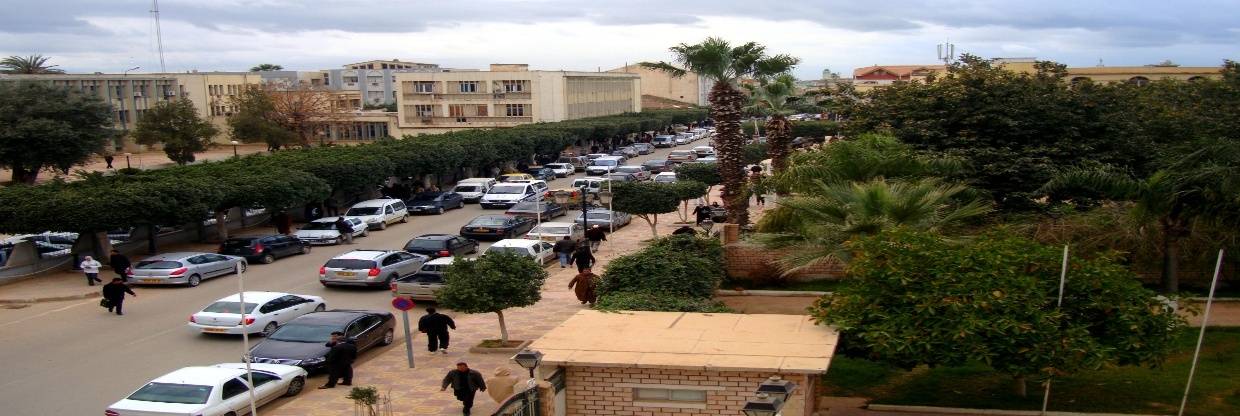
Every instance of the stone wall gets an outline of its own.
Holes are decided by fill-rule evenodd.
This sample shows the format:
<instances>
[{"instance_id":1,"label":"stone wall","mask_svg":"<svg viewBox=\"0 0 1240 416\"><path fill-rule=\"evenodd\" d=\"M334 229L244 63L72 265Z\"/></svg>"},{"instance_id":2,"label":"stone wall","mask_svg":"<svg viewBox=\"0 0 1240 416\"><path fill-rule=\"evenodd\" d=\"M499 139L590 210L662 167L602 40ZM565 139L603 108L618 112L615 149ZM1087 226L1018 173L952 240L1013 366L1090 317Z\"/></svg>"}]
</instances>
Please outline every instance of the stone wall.
<instances>
[{"instance_id":1,"label":"stone wall","mask_svg":"<svg viewBox=\"0 0 1240 416\"><path fill-rule=\"evenodd\" d=\"M739 415L746 401L753 397L753 392L761 382L773 374L765 372L733 372L667 369L599 367L566 367L567 415L666 416L698 416ZM675 403L664 406L635 402L634 392L635 386L647 386L657 388L661 386L689 386L700 387L707 392L705 406ZM782 377L796 383L798 387L782 413L785 416L808 416L813 414L814 401L805 401L805 393L814 391L817 377L797 374L787 374Z\"/></svg>"},{"instance_id":2,"label":"stone wall","mask_svg":"<svg viewBox=\"0 0 1240 416\"><path fill-rule=\"evenodd\" d=\"M725 249L725 261L727 276L736 279L765 279L772 278L780 273L775 263L782 255L782 251L767 249L757 244L740 240L738 227L733 224L724 224L724 228L721 233ZM844 276L843 264L832 262L814 266L789 275L784 278L795 281L804 280L839 279Z\"/></svg>"}]
</instances>

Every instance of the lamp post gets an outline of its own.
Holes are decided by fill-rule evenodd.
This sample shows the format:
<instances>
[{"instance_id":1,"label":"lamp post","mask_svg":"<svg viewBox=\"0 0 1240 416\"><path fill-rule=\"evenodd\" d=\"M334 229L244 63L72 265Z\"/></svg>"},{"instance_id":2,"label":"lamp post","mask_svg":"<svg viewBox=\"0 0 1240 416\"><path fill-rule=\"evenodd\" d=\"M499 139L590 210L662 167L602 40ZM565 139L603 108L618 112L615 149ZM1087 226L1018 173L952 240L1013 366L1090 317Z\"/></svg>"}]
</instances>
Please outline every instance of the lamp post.
<instances>
[{"instance_id":1,"label":"lamp post","mask_svg":"<svg viewBox=\"0 0 1240 416\"><path fill-rule=\"evenodd\" d=\"M598 194L598 200L603 204L607 205L609 213L609 233L614 232L615 224L615 213L612 207L613 194L611 190L611 181L608 181L608 190L601 190Z\"/></svg>"},{"instance_id":2,"label":"lamp post","mask_svg":"<svg viewBox=\"0 0 1240 416\"><path fill-rule=\"evenodd\" d=\"M237 147L239 145L239 141L233 140L230 142L233 148L234 153L234 157L239 157Z\"/></svg>"},{"instance_id":3,"label":"lamp post","mask_svg":"<svg viewBox=\"0 0 1240 416\"><path fill-rule=\"evenodd\" d=\"M127 169L132 169L131 167L130 158L132 154L133 153L127 152L123 154L126 158L126 161Z\"/></svg>"},{"instance_id":4,"label":"lamp post","mask_svg":"<svg viewBox=\"0 0 1240 416\"><path fill-rule=\"evenodd\" d=\"M776 375L770 377L761 383L755 393L755 398L749 399L741 411L748 416L774 416L778 415L796 388L796 383L784 380L780 376Z\"/></svg>"},{"instance_id":5,"label":"lamp post","mask_svg":"<svg viewBox=\"0 0 1240 416\"><path fill-rule=\"evenodd\" d=\"M525 349L512 357L513 362L514 361L523 368L529 370L530 378L532 379L536 377L534 372L541 362L543 355L540 351Z\"/></svg>"}]
</instances>

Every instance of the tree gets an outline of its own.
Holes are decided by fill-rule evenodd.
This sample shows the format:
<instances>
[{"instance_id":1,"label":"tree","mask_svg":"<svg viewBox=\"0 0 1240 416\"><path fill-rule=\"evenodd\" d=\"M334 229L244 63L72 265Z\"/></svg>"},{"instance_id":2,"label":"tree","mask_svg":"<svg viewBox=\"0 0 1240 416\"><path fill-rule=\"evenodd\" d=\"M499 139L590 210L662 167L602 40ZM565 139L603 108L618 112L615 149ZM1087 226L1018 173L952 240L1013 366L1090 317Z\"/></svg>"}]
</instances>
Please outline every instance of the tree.
<instances>
[{"instance_id":1,"label":"tree","mask_svg":"<svg viewBox=\"0 0 1240 416\"><path fill-rule=\"evenodd\" d=\"M247 117L259 117L281 127L290 132L295 138L293 142L304 147L309 146L316 137L321 141L330 125L343 119L345 111L357 110L352 108L345 108L338 106L333 92L304 83L298 83L287 88L279 88L273 84L262 86L251 86L250 89L260 88L270 98L270 106L260 105L250 108L251 112ZM265 125L259 130L264 133L258 135L262 140L270 142L272 138L287 139L279 135L270 135L269 126ZM246 95L247 99L254 99L254 96ZM254 142L260 139L251 138Z\"/></svg>"},{"instance_id":2,"label":"tree","mask_svg":"<svg viewBox=\"0 0 1240 416\"><path fill-rule=\"evenodd\" d=\"M676 64L665 62L652 63L643 61L642 67L663 71L675 77L679 77L692 72L714 83L708 96L711 103L711 115L715 122L716 133L715 144L724 189L721 194L728 212L729 222L743 225L748 223L748 195L743 160L742 148L745 142L740 125L741 111L746 99L737 86L743 78L761 78L787 72L798 63L799 59L786 55L768 55L764 46L751 42L735 46L720 38L710 37L701 43L692 45L682 43L669 49L674 53Z\"/></svg>"},{"instance_id":3,"label":"tree","mask_svg":"<svg viewBox=\"0 0 1240 416\"><path fill-rule=\"evenodd\" d=\"M852 140L833 142L817 150L797 153L792 157L790 165L782 173L771 176L775 186L784 192L801 193L813 193L820 189L819 182L830 184L846 182L864 182L876 179L901 180L935 177L941 178L954 176L964 168L960 160L916 151L909 145L900 142L890 135L864 134Z\"/></svg>"},{"instance_id":4,"label":"tree","mask_svg":"<svg viewBox=\"0 0 1240 416\"><path fill-rule=\"evenodd\" d=\"M531 258L506 252L496 252L483 255L474 260L461 259L454 262L444 271L444 286L437 294L438 303L442 306L463 313L497 313L501 334L501 344L506 346L508 342L508 333L503 312L507 308L531 306L541 299L541 287L547 276L547 272Z\"/></svg>"},{"instance_id":5,"label":"tree","mask_svg":"<svg viewBox=\"0 0 1240 416\"><path fill-rule=\"evenodd\" d=\"M250 68L250 72L259 72L278 71L283 70L283 66L275 64L265 63L264 64L260 64Z\"/></svg>"},{"instance_id":6,"label":"tree","mask_svg":"<svg viewBox=\"0 0 1240 416\"><path fill-rule=\"evenodd\" d=\"M722 178L719 172L719 168L718 164L698 163L676 165L675 172L678 181L691 181L708 185L704 194L707 203L711 200L709 195L712 188L722 182Z\"/></svg>"},{"instance_id":7,"label":"tree","mask_svg":"<svg viewBox=\"0 0 1240 416\"><path fill-rule=\"evenodd\" d=\"M231 102L238 110L228 118L232 139L246 143L266 143L269 150L273 151L296 144L300 144L299 138L296 133L277 122L276 106L275 101L268 91L255 85L243 89L240 94L232 97Z\"/></svg>"},{"instance_id":8,"label":"tree","mask_svg":"<svg viewBox=\"0 0 1240 416\"><path fill-rule=\"evenodd\" d=\"M707 194L709 187L705 184L701 182L690 180L679 180L671 184L676 195L676 198L682 201L682 207L680 211L680 216L681 222L687 222L690 220L688 216L689 211L688 207L690 201L703 196Z\"/></svg>"},{"instance_id":9,"label":"tree","mask_svg":"<svg viewBox=\"0 0 1240 416\"><path fill-rule=\"evenodd\" d=\"M758 85L751 88L751 92L763 114L769 116L766 125L767 142L768 146L767 153L771 159L773 173L783 172L787 165L787 159L791 151L791 124L787 117L792 113L792 106L797 102L795 80L794 76L785 73L776 76L769 80L763 78Z\"/></svg>"},{"instance_id":10,"label":"tree","mask_svg":"<svg viewBox=\"0 0 1240 416\"><path fill-rule=\"evenodd\" d=\"M28 56L10 56L0 60L1 73L12 74L63 74L64 70L56 68L59 65L46 65L51 58L36 54Z\"/></svg>"},{"instance_id":11,"label":"tree","mask_svg":"<svg viewBox=\"0 0 1240 416\"><path fill-rule=\"evenodd\" d=\"M1061 308L1056 306L1062 250L1001 234L986 235L967 243L951 242L930 233L896 229L850 243L850 249L858 253L848 267L849 279L834 294L819 299L809 312L819 324L834 325L842 334L843 353L910 368L920 365L955 366L978 361L1013 377L1016 395L1024 396L1028 377L1048 378L1113 365L1158 365L1170 354L1177 331L1186 324L1173 307L1142 287L1133 274L1109 257L1071 259Z\"/></svg>"},{"instance_id":12,"label":"tree","mask_svg":"<svg viewBox=\"0 0 1240 416\"><path fill-rule=\"evenodd\" d=\"M637 216L647 222L654 238L658 237L657 227L658 219L658 214L674 212L681 201L680 194L674 184L668 184L649 182L623 182L614 184L612 205L614 210Z\"/></svg>"},{"instance_id":13,"label":"tree","mask_svg":"<svg viewBox=\"0 0 1240 416\"><path fill-rule=\"evenodd\" d=\"M0 82L0 166L12 169L14 183L34 183L40 171L49 167L67 171L73 166L85 162L90 156L103 150L106 142L117 134L112 128L112 108L95 96L72 93L67 89L36 82Z\"/></svg>"},{"instance_id":14,"label":"tree","mask_svg":"<svg viewBox=\"0 0 1240 416\"><path fill-rule=\"evenodd\" d=\"M213 137L218 133L218 129L208 121L199 116L192 102L186 97L173 101L160 102L146 112L144 116L138 121L132 134L137 143L148 145L162 143L165 152L172 161L180 165L195 161L194 153L206 150L212 143Z\"/></svg>"}]
</instances>

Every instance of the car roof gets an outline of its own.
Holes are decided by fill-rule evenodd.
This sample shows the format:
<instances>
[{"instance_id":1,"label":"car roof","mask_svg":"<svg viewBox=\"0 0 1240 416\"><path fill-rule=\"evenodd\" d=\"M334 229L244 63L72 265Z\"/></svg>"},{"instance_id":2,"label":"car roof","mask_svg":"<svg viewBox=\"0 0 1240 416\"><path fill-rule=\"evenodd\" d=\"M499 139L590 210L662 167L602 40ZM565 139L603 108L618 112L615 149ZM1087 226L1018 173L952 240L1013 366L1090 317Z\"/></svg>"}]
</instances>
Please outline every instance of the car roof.
<instances>
[{"instance_id":1,"label":"car roof","mask_svg":"<svg viewBox=\"0 0 1240 416\"><path fill-rule=\"evenodd\" d=\"M359 202L353 205L352 207L381 207L387 204L398 201L395 199L374 199L370 200Z\"/></svg>"},{"instance_id":2,"label":"car roof","mask_svg":"<svg viewBox=\"0 0 1240 416\"><path fill-rule=\"evenodd\" d=\"M151 382L175 384L204 385L209 383L212 387L219 383L245 374L244 369L237 369L214 367L199 367L187 367L176 370L154 379Z\"/></svg>"},{"instance_id":3,"label":"car roof","mask_svg":"<svg viewBox=\"0 0 1240 416\"><path fill-rule=\"evenodd\" d=\"M674 172L661 172L655 175L656 176L674 176L677 174Z\"/></svg>"},{"instance_id":4,"label":"car roof","mask_svg":"<svg viewBox=\"0 0 1240 416\"><path fill-rule=\"evenodd\" d=\"M536 227L550 226L561 227L566 226L570 227L578 223L574 222L549 222L545 221Z\"/></svg>"},{"instance_id":5,"label":"car roof","mask_svg":"<svg viewBox=\"0 0 1240 416\"><path fill-rule=\"evenodd\" d=\"M449 234L423 234L413 238L415 239L424 240L448 240L456 236Z\"/></svg>"},{"instance_id":6,"label":"car roof","mask_svg":"<svg viewBox=\"0 0 1240 416\"><path fill-rule=\"evenodd\" d=\"M444 265L451 264L455 261L455 257L443 257L437 258L426 262L424 265Z\"/></svg>"},{"instance_id":7,"label":"car roof","mask_svg":"<svg viewBox=\"0 0 1240 416\"><path fill-rule=\"evenodd\" d=\"M495 214L489 214L485 215L480 215L470 220L470 222L481 219L488 218L512 219L517 217L511 215Z\"/></svg>"},{"instance_id":8,"label":"car roof","mask_svg":"<svg viewBox=\"0 0 1240 416\"><path fill-rule=\"evenodd\" d=\"M351 259L372 260L386 254L392 252L392 250L371 250L362 249L358 250L353 250L333 257L333 259Z\"/></svg>"},{"instance_id":9,"label":"car roof","mask_svg":"<svg viewBox=\"0 0 1240 416\"><path fill-rule=\"evenodd\" d=\"M213 254L215 253L193 252L174 252L172 253L165 253L145 258L141 261L153 261L174 260L178 260L204 254Z\"/></svg>"},{"instance_id":10,"label":"car roof","mask_svg":"<svg viewBox=\"0 0 1240 416\"><path fill-rule=\"evenodd\" d=\"M493 244L491 247L531 247L539 243L539 240L519 239L502 239Z\"/></svg>"},{"instance_id":11,"label":"car roof","mask_svg":"<svg viewBox=\"0 0 1240 416\"><path fill-rule=\"evenodd\" d=\"M245 291L245 295L247 303L263 303L285 296L290 295L289 293L279 292L255 291ZM215 301L218 302L240 302L240 294L233 294Z\"/></svg>"},{"instance_id":12,"label":"car roof","mask_svg":"<svg viewBox=\"0 0 1240 416\"><path fill-rule=\"evenodd\" d=\"M363 316L379 313L377 312L341 310L331 310L322 312L314 312L297 317L291 322L306 323L324 323L345 324Z\"/></svg>"},{"instance_id":13,"label":"car roof","mask_svg":"<svg viewBox=\"0 0 1240 416\"><path fill-rule=\"evenodd\" d=\"M339 218L343 218L341 217L326 217L318 219L317 219L311 222L322 223L326 222L330 222L334 223ZM347 220L355 219L356 218L344 217Z\"/></svg>"}]
</instances>

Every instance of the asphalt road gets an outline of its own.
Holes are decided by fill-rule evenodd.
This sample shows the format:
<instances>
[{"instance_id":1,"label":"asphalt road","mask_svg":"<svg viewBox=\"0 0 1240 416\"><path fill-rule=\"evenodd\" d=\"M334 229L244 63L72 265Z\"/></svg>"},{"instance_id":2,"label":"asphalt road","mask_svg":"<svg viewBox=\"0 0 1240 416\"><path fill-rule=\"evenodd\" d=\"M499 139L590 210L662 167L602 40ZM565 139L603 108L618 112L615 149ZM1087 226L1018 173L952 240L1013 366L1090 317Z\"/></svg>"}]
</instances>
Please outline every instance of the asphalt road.
<instances>
[{"instance_id":1,"label":"asphalt road","mask_svg":"<svg viewBox=\"0 0 1240 416\"><path fill-rule=\"evenodd\" d=\"M18 310L0 310L0 350L3 354L3 376L0 380L0 414L11 416L95 415L153 378L181 367L239 361L243 349L241 337L197 334L186 327L188 316L215 300L238 292L238 276L232 275L205 280L198 288L137 286L138 297L125 301L125 317L110 314L98 306L98 300L45 303ZM484 210L475 204L440 215L410 217L408 224L396 224L383 231L371 231L369 237L355 239L355 245L316 247L310 254L283 258L270 265L252 264L245 276L246 290L275 291L322 296L330 308L391 310L389 290L325 288L317 282L317 268L337 254L357 248L400 249L409 238L426 233L457 233L461 226L477 215L499 213L503 210ZM672 149L656 149L656 153L631 159L630 165L664 156ZM570 186L572 179L586 176L582 173L550 182L551 189ZM580 211L571 211L556 221L574 218ZM699 141L677 148L686 149L707 143ZM310 385L320 381L317 375Z\"/></svg>"}]
</instances>

